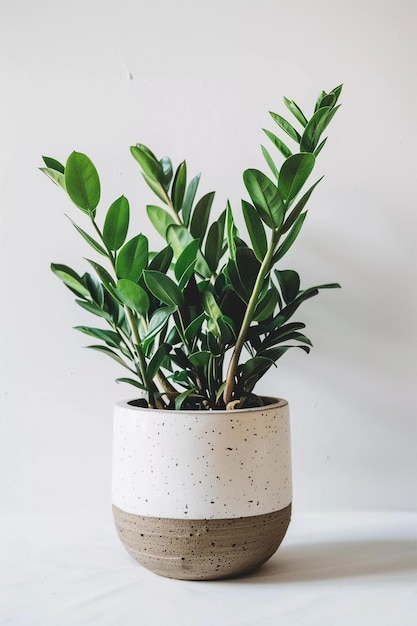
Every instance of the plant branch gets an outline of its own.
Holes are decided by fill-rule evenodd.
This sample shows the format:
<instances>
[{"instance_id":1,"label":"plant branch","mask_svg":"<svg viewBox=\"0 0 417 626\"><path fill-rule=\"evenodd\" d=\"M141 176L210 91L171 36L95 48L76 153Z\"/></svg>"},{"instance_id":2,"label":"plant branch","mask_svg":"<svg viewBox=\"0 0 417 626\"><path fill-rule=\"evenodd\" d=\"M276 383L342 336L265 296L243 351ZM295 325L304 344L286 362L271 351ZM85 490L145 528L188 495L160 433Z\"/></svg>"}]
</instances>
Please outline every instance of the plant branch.
<instances>
[{"instance_id":1,"label":"plant branch","mask_svg":"<svg viewBox=\"0 0 417 626\"><path fill-rule=\"evenodd\" d=\"M245 314L235 346L230 360L226 378L226 382L223 397L224 402L226 406L230 403L232 399L235 382L236 371L238 366L241 353L257 302L258 298L263 286L264 281L271 269L274 253L280 238L280 229L275 229L272 234L271 240L266 254L261 265L252 293L247 306Z\"/></svg>"}]
</instances>

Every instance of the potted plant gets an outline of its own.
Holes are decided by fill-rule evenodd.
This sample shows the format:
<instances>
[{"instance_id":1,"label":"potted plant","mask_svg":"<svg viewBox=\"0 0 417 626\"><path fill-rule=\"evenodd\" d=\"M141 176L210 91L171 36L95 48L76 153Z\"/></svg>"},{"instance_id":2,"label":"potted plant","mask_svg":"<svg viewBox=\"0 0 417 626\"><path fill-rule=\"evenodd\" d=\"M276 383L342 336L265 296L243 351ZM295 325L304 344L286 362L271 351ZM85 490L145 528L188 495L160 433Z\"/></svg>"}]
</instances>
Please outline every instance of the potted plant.
<instances>
[{"instance_id":1,"label":"potted plant","mask_svg":"<svg viewBox=\"0 0 417 626\"><path fill-rule=\"evenodd\" d=\"M72 221L79 234L106 263L89 260L90 271L80 274L66 265L53 263L51 269L75 296L78 305L100 319L106 327L75 327L95 340L89 347L116 360L128 373L117 380L138 388L141 398L117 404L114 417L113 502L116 525L124 545L137 560L159 574L177 578L210 579L238 575L261 565L276 551L289 525L291 510L291 473L288 404L273 392L269 398L256 396L255 384L291 348L296 347L308 353L312 344L303 331L305 325L293 318L302 303L318 294L320 289L339 287L337 283L301 288L299 274L283 264L284 257L297 238L307 215L306 205L321 179L310 181L318 156L327 140L322 136L337 110L342 86L320 94L309 118L294 101L283 99L294 120L289 121L275 112L270 116L289 139L284 142L276 133L264 130L278 158L261 146L270 174L248 168L242 176L249 198L242 200L242 211L247 233L239 233L229 201L216 219L210 219L214 191L196 200L200 175L189 179L185 160L175 170L169 157L158 158L142 143L130 147L145 180L157 197L157 203L146 207L148 218L163 240L159 251L151 251L144 232L128 238L130 202L123 195L114 201L100 220L95 217L100 199L100 179L94 164L85 154L73 152L64 164L45 156L42 171L63 189L90 223L89 231Z\"/></svg>"}]
</instances>

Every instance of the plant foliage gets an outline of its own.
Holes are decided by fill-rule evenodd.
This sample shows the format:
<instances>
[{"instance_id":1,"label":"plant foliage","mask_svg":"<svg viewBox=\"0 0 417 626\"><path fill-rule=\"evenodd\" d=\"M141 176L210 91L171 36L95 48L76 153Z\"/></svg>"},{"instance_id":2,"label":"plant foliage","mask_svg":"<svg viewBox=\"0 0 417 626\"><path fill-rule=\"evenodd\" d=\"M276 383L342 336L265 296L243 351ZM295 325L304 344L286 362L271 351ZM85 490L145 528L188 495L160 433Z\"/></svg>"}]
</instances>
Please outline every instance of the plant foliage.
<instances>
[{"instance_id":1,"label":"plant foliage","mask_svg":"<svg viewBox=\"0 0 417 626\"><path fill-rule=\"evenodd\" d=\"M95 341L89 347L110 356L128 371L128 375L117 380L134 385L145 393L149 407L213 409L251 406L262 403L253 392L257 382L290 348L297 347L308 353L312 344L304 333L305 324L292 320L300 305L323 289L340 286L335 283L301 289L299 273L281 266L282 260L297 238L306 218L308 200L321 179L310 182L317 158L326 141L323 134L337 110L342 85L327 93L322 91L309 120L295 102L284 98L284 102L291 115L290 122L277 113L270 113L280 135L265 129L274 155L262 145L262 151L270 173L248 168L242 175L248 198L241 201L247 233L242 238L237 229L230 204L215 219L211 219L214 191L196 200L200 176L189 179L185 160L175 169L169 157L158 159L148 147L140 144L131 147L131 153L141 168L143 177L156 196L156 204L146 207L148 219L165 241L158 252L150 251L146 235L141 233L129 238L130 205L124 195L115 200L98 223L96 216L100 201L100 179L94 164L85 154L73 152L64 164L45 156L43 172L65 192L90 222L89 233L72 221L75 228L102 261L90 260L91 270L81 275L66 265L52 263L51 269L74 295L78 305L103 321L107 328L79 326L75 327Z\"/></svg>"}]
</instances>

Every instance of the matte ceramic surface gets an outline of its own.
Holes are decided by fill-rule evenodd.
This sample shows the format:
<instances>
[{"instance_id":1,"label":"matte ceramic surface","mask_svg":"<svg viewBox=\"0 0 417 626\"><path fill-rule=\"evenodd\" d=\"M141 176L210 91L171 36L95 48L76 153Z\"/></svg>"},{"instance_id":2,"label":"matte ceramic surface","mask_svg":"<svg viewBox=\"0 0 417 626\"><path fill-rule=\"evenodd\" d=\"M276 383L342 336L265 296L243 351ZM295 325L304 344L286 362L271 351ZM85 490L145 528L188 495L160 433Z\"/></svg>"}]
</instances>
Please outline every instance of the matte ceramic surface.
<instances>
[{"instance_id":1,"label":"matte ceramic surface","mask_svg":"<svg viewBox=\"0 0 417 626\"><path fill-rule=\"evenodd\" d=\"M281 400L259 409L193 412L159 411L134 407L125 402L116 405L114 417L113 478L113 504L124 512L142 516L175 519L226 519L262 515L282 510L290 504L292 499L289 416L287 401Z\"/></svg>"},{"instance_id":2,"label":"matte ceramic surface","mask_svg":"<svg viewBox=\"0 0 417 626\"><path fill-rule=\"evenodd\" d=\"M287 530L291 514L291 504L281 511L262 515L248 517L216 520L194 520L157 518L128 514L113 505L114 518L120 538L127 550L139 563L157 574L172 578L191 580L210 580L235 576L244 574L260 566L272 556L279 546Z\"/></svg>"}]
</instances>

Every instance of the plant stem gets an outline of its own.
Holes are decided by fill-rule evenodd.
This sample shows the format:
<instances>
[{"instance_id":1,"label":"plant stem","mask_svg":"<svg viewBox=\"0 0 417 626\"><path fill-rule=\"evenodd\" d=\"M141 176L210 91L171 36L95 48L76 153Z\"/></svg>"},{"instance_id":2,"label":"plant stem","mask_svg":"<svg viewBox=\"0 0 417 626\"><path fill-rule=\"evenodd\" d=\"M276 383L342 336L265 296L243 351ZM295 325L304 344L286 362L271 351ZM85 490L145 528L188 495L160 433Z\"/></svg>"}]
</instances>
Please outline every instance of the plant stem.
<instances>
[{"instance_id":1,"label":"plant stem","mask_svg":"<svg viewBox=\"0 0 417 626\"><path fill-rule=\"evenodd\" d=\"M270 273L273 256L280 237L279 228L273 231L270 243L266 254L263 260L250 298L246 310L245 314L235 346L230 360L226 378L226 382L223 397L224 402L226 406L231 402L233 395L236 371L238 366L241 353L257 302L260 291L261 292L265 278Z\"/></svg>"}]
</instances>

